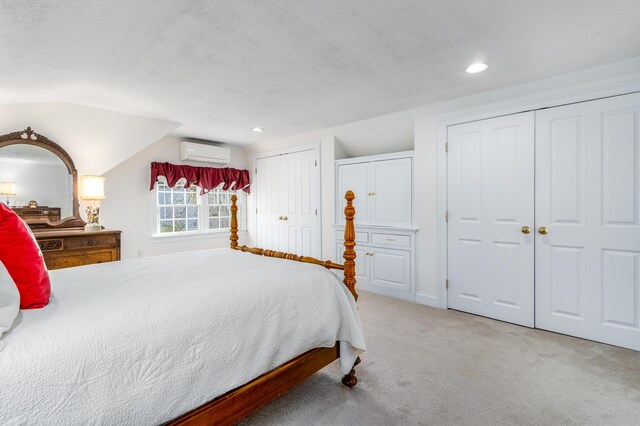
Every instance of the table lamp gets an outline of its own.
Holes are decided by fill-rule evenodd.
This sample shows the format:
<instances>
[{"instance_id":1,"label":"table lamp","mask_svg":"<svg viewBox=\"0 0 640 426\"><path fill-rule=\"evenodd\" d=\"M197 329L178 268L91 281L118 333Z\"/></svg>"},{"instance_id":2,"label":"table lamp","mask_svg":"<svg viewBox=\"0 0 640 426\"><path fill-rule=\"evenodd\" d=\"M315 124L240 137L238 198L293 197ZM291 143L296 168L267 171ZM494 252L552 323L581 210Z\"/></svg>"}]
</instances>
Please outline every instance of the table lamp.
<instances>
[{"instance_id":1,"label":"table lamp","mask_svg":"<svg viewBox=\"0 0 640 426\"><path fill-rule=\"evenodd\" d=\"M9 197L11 196L15 196L16 194L16 184L13 182L0 182L0 195L6 195L7 197L6 205L10 207L10 202Z\"/></svg>"},{"instance_id":2,"label":"table lamp","mask_svg":"<svg viewBox=\"0 0 640 426\"><path fill-rule=\"evenodd\" d=\"M80 195L79 195L80 199L92 201L92 205L87 207L86 211L87 215L87 223L85 226L85 230L93 231L102 229L102 227L99 223L99 206L96 206L96 201L105 199L104 190L104 177L98 176L87 175L81 177Z\"/></svg>"}]
</instances>

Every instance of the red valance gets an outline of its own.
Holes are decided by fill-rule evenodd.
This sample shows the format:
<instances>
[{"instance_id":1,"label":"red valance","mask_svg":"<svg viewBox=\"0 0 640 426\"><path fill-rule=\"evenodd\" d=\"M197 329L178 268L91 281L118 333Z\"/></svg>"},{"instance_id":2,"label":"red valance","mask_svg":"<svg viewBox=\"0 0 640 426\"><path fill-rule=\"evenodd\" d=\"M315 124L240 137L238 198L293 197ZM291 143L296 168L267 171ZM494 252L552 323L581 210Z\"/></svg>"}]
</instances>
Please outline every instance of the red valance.
<instances>
[{"instance_id":1,"label":"red valance","mask_svg":"<svg viewBox=\"0 0 640 426\"><path fill-rule=\"evenodd\" d=\"M186 165L177 165L169 163L165 163L151 162L151 177L150 190L153 190L157 181L159 176L165 176L168 186L173 188L180 179L186 179L185 187L189 187L195 185L201 188L201 196L223 183L222 190L244 190L247 194L250 193L249 184L250 186L249 170L241 170L233 168L223 168L201 167Z\"/></svg>"}]
</instances>

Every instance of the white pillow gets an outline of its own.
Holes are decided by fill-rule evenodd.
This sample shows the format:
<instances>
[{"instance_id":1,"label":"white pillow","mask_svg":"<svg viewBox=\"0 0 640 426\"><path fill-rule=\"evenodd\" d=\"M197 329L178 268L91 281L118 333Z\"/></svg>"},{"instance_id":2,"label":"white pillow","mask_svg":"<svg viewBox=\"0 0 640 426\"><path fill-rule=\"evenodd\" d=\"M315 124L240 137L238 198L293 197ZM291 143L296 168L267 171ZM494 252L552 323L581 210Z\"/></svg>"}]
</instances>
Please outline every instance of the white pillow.
<instances>
[{"instance_id":1,"label":"white pillow","mask_svg":"<svg viewBox=\"0 0 640 426\"><path fill-rule=\"evenodd\" d=\"M0 337L1 339L3 333L10 329L19 312L20 298L16 285L6 269L2 262L0 262ZM0 340L0 349L1 351L5 343Z\"/></svg>"}]
</instances>

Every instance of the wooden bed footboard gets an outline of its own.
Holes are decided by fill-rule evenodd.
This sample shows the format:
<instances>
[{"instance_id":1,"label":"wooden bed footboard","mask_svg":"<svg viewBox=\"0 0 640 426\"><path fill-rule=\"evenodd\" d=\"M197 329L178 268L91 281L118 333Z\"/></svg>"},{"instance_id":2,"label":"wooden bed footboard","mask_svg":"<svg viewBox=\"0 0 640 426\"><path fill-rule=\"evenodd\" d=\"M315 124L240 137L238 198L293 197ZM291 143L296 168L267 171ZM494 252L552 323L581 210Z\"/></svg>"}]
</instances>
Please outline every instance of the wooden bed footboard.
<instances>
[{"instance_id":1,"label":"wooden bed footboard","mask_svg":"<svg viewBox=\"0 0 640 426\"><path fill-rule=\"evenodd\" d=\"M355 229L354 224L355 210L353 203L355 196L353 192L349 190L345 194L346 206L344 210L345 218L344 245L345 249L343 254L344 264L335 263L329 260L324 261L316 258L281 252L273 250L238 245L238 241L237 196L233 194L231 198L230 244L230 248L236 250L269 257L280 258L302 262L317 264L330 269L344 270L344 283L357 301L358 297L356 290L355 263L356 253L354 249L355 245Z\"/></svg>"},{"instance_id":2,"label":"wooden bed footboard","mask_svg":"<svg viewBox=\"0 0 640 426\"><path fill-rule=\"evenodd\" d=\"M267 403L339 358L339 341L333 348L314 348L246 384L223 395L206 404L167 423L169 425L231 425ZM345 208L346 223L344 237L344 265L319 259L271 250L238 245L237 197L233 194L232 199L230 229L231 227L230 245L233 249L269 257L280 258L321 265L329 269L344 270L344 283L357 301L355 270L355 232L354 223L355 209L353 205L354 195L353 191L347 191L345 197L347 204ZM357 384L356 371L352 370L341 379L344 385L351 388ZM357 358L353 367L360 363L360 358Z\"/></svg>"}]
</instances>

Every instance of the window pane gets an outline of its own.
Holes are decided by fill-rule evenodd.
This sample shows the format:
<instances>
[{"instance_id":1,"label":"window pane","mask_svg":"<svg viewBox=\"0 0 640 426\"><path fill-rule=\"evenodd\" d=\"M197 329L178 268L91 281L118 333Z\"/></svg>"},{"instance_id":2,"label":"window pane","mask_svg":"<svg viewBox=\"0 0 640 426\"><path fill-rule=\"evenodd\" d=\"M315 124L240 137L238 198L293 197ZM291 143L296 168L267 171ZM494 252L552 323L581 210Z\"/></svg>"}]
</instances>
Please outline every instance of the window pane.
<instances>
[{"instance_id":1,"label":"window pane","mask_svg":"<svg viewBox=\"0 0 640 426\"><path fill-rule=\"evenodd\" d=\"M164 220L160 221L160 232L163 233L169 232L173 232L173 221L171 220Z\"/></svg>"},{"instance_id":2,"label":"window pane","mask_svg":"<svg viewBox=\"0 0 640 426\"><path fill-rule=\"evenodd\" d=\"M214 191L210 191L207 195L207 200L208 204L217 204L217 194L216 190L212 190Z\"/></svg>"},{"instance_id":3,"label":"window pane","mask_svg":"<svg viewBox=\"0 0 640 426\"><path fill-rule=\"evenodd\" d=\"M210 218L209 221L209 228L212 229L219 229L219 219L215 218Z\"/></svg>"},{"instance_id":4,"label":"window pane","mask_svg":"<svg viewBox=\"0 0 640 426\"><path fill-rule=\"evenodd\" d=\"M229 218L221 218L220 221L220 228L229 228Z\"/></svg>"},{"instance_id":5,"label":"window pane","mask_svg":"<svg viewBox=\"0 0 640 426\"><path fill-rule=\"evenodd\" d=\"M229 202L228 198L228 194L225 192L219 194L219 204L228 204Z\"/></svg>"},{"instance_id":6,"label":"window pane","mask_svg":"<svg viewBox=\"0 0 640 426\"><path fill-rule=\"evenodd\" d=\"M187 207L187 217L190 218L197 218L198 216L198 207L196 206L191 206Z\"/></svg>"},{"instance_id":7,"label":"window pane","mask_svg":"<svg viewBox=\"0 0 640 426\"><path fill-rule=\"evenodd\" d=\"M175 207L174 210L174 214L175 218L179 218L181 219L186 217L186 207Z\"/></svg>"},{"instance_id":8,"label":"window pane","mask_svg":"<svg viewBox=\"0 0 640 426\"><path fill-rule=\"evenodd\" d=\"M184 204L185 202L185 196L184 191L178 192L174 191L172 195L173 195L173 200L172 198L173 204Z\"/></svg>"},{"instance_id":9,"label":"window pane","mask_svg":"<svg viewBox=\"0 0 640 426\"><path fill-rule=\"evenodd\" d=\"M211 217L215 217L219 216L219 206L209 206L209 216Z\"/></svg>"},{"instance_id":10,"label":"window pane","mask_svg":"<svg viewBox=\"0 0 640 426\"><path fill-rule=\"evenodd\" d=\"M172 219L173 217L173 208L171 207L160 207L160 219Z\"/></svg>"},{"instance_id":11,"label":"window pane","mask_svg":"<svg viewBox=\"0 0 640 426\"><path fill-rule=\"evenodd\" d=\"M229 215L229 207L227 206L221 206L220 209L220 216L223 217L228 217Z\"/></svg>"},{"instance_id":12,"label":"window pane","mask_svg":"<svg viewBox=\"0 0 640 426\"><path fill-rule=\"evenodd\" d=\"M188 192L186 196L186 203L189 204L197 204L197 194L194 192Z\"/></svg>"},{"instance_id":13,"label":"window pane","mask_svg":"<svg viewBox=\"0 0 640 426\"><path fill-rule=\"evenodd\" d=\"M186 220L182 219L183 220L175 220L174 223L174 232L178 232L185 231L186 229Z\"/></svg>"},{"instance_id":14,"label":"window pane","mask_svg":"<svg viewBox=\"0 0 640 426\"><path fill-rule=\"evenodd\" d=\"M197 218L195 219L188 219L187 222L187 230L190 231L198 230L198 220Z\"/></svg>"}]
</instances>

